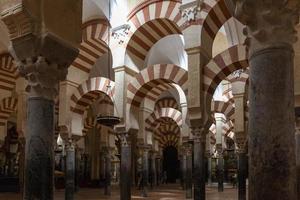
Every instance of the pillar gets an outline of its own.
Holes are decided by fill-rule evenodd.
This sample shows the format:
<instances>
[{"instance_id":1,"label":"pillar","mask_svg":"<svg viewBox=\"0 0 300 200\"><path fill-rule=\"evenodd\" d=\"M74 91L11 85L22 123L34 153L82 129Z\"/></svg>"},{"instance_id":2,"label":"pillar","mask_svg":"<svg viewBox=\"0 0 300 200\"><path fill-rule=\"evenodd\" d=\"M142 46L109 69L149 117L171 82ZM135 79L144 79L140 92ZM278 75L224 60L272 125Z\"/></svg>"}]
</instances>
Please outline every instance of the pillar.
<instances>
[{"instance_id":1,"label":"pillar","mask_svg":"<svg viewBox=\"0 0 300 200\"><path fill-rule=\"evenodd\" d=\"M107 146L105 153L105 190L104 194L110 196L111 194L111 149L108 147Z\"/></svg>"},{"instance_id":2,"label":"pillar","mask_svg":"<svg viewBox=\"0 0 300 200\"><path fill-rule=\"evenodd\" d=\"M185 146L185 164L186 168L185 177L185 181L186 197L187 199L191 199L193 196L192 191L193 193L192 186L192 160L193 162L192 153L192 144L188 143L186 143Z\"/></svg>"},{"instance_id":3,"label":"pillar","mask_svg":"<svg viewBox=\"0 0 300 200\"><path fill-rule=\"evenodd\" d=\"M297 175L297 195L299 199L300 196L300 126L299 122L300 122L299 118L297 118L296 123L296 131L295 135L296 143L296 159Z\"/></svg>"},{"instance_id":4,"label":"pillar","mask_svg":"<svg viewBox=\"0 0 300 200\"><path fill-rule=\"evenodd\" d=\"M218 192L223 192L224 190L224 160L222 152L218 152L217 163L217 171L218 187Z\"/></svg>"},{"instance_id":5,"label":"pillar","mask_svg":"<svg viewBox=\"0 0 300 200\"><path fill-rule=\"evenodd\" d=\"M142 180L143 182L142 195L143 197L147 197L148 184L149 180L149 155L150 147L146 145L142 147L143 149L143 160L142 158L143 166Z\"/></svg>"},{"instance_id":6,"label":"pillar","mask_svg":"<svg viewBox=\"0 0 300 200\"><path fill-rule=\"evenodd\" d=\"M127 133L123 133L120 135L121 139L121 157L120 176L120 199L123 200L130 200L131 198L131 154L131 150L130 135Z\"/></svg>"},{"instance_id":7,"label":"pillar","mask_svg":"<svg viewBox=\"0 0 300 200\"><path fill-rule=\"evenodd\" d=\"M74 199L75 185L75 146L74 142L70 139L67 145L66 150L66 162L65 181L65 200L72 200Z\"/></svg>"},{"instance_id":8,"label":"pillar","mask_svg":"<svg viewBox=\"0 0 300 200\"><path fill-rule=\"evenodd\" d=\"M186 181L187 165L187 157L185 152L186 150L184 146L182 149L181 162L180 160L181 164L181 170L182 182L182 186L183 190L186 190Z\"/></svg>"},{"instance_id":9,"label":"pillar","mask_svg":"<svg viewBox=\"0 0 300 200\"><path fill-rule=\"evenodd\" d=\"M238 178L237 182L238 186L238 200L246 200L246 187L247 169L247 155L245 151L246 150L239 150L237 151L238 159L238 174L237 178Z\"/></svg>"},{"instance_id":10,"label":"pillar","mask_svg":"<svg viewBox=\"0 0 300 200\"><path fill-rule=\"evenodd\" d=\"M205 133L203 129L198 127L192 127L192 133L194 137L194 167L193 171L194 187L194 200L205 200L205 174L206 176L205 169L205 150L206 137Z\"/></svg>"},{"instance_id":11,"label":"pillar","mask_svg":"<svg viewBox=\"0 0 300 200\"><path fill-rule=\"evenodd\" d=\"M210 153L208 155L208 185L211 185L212 183L212 159Z\"/></svg>"},{"instance_id":12,"label":"pillar","mask_svg":"<svg viewBox=\"0 0 300 200\"><path fill-rule=\"evenodd\" d=\"M249 200L256 200L267 199L278 200L287 199L285 200L299 199L296 195L296 170L295 147L294 100L294 82L293 69L294 65L293 61L294 55L293 48L293 44L296 40L295 31L295 27L299 20L298 1L263 1L259 0L249 1L239 0L237 3L237 18L241 19L248 28L243 32L247 34L247 43L249 51L250 76L249 97L250 106L249 123Z\"/></svg>"},{"instance_id":13,"label":"pillar","mask_svg":"<svg viewBox=\"0 0 300 200\"><path fill-rule=\"evenodd\" d=\"M151 174L152 180L151 187L153 187L157 185L157 177L156 162L156 153L154 152L152 152L151 159Z\"/></svg>"},{"instance_id":14,"label":"pillar","mask_svg":"<svg viewBox=\"0 0 300 200\"><path fill-rule=\"evenodd\" d=\"M157 174L157 180L156 178L157 182L157 186L159 186L160 185L162 172L161 171L161 158L159 157L158 156L156 160Z\"/></svg>"},{"instance_id":15,"label":"pillar","mask_svg":"<svg viewBox=\"0 0 300 200\"><path fill-rule=\"evenodd\" d=\"M29 94L27 106L27 125L25 150L24 191L24 199L29 200L35 199L46 200L53 199L54 177L54 100L58 83L61 77L59 75L67 68L59 67L61 65L48 58L40 56L29 58L19 63L20 74L26 77L28 81L28 88Z\"/></svg>"}]
</instances>

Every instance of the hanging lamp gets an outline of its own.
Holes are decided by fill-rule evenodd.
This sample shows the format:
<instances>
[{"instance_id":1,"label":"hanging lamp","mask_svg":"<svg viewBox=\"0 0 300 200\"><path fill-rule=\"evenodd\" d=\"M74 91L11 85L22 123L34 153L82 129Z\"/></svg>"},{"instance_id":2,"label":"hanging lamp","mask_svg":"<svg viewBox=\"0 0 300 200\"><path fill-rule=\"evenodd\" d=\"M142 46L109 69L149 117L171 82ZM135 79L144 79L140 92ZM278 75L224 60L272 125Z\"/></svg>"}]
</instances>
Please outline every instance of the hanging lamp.
<instances>
[{"instance_id":1,"label":"hanging lamp","mask_svg":"<svg viewBox=\"0 0 300 200\"><path fill-rule=\"evenodd\" d=\"M98 124L106 126L113 128L113 127L121 122L121 120L118 116L110 115L102 115L100 114L97 118L96 120ZM108 59L108 72L109 80L111 77L111 66L112 60L111 62L111 57L109 54ZM110 24L109 25L108 28L108 51L109 53L110 41ZM105 87L107 87L107 94L111 94L111 85L110 81L109 84ZM111 20L111 4L110 0L109 0L109 24L110 22ZM113 95L112 97L113 105L115 105L115 101ZM117 107L115 107L116 111L117 115L118 114Z\"/></svg>"}]
</instances>

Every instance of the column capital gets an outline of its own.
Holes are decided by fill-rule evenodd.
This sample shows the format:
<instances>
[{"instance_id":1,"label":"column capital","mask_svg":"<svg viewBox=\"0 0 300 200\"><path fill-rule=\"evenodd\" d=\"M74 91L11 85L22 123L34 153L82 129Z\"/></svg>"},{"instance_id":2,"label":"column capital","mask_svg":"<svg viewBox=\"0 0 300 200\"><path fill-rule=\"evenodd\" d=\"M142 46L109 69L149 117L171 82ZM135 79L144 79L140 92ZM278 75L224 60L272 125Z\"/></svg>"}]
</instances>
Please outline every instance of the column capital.
<instances>
[{"instance_id":1,"label":"column capital","mask_svg":"<svg viewBox=\"0 0 300 200\"><path fill-rule=\"evenodd\" d=\"M206 141L206 135L203 127L191 127L191 133L193 134L194 140L195 141L197 141L205 143Z\"/></svg>"},{"instance_id":2,"label":"column capital","mask_svg":"<svg viewBox=\"0 0 300 200\"><path fill-rule=\"evenodd\" d=\"M129 133L127 132L123 132L125 133L119 133L121 144L122 147L127 147L131 145L131 137Z\"/></svg>"},{"instance_id":3,"label":"column capital","mask_svg":"<svg viewBox=\"0 0 300 200\"><path fill-rule=\"evenodd\" d=\"M273 1L269 0L265 1L257 0L236 0L236 7L235 16L248 27L244 28L244 33L247 37L245 43L248 47L250 57L254 53L266 49L271 48L286 47L292 50L293 43L297 41L295 26L299 23L299 0L281 0Z\"/></svg>"},{"instance_id":4,"label":"column capital","mask_svg":"<svg viewBox=\"0 0 300 200\"><path fill-rule=\"evenodd\" d=\"M28 85L26 89L30 97L41 97L52 100L54 99L58 92L57 90L59 81L64 80L66 76L67 72L67 67L61 63L57 63L50 60L42 56L36 57L30 57L25 60L16 62L21 76L26 77L24 78L28 81Z\"/></svg>"}]
</instances>

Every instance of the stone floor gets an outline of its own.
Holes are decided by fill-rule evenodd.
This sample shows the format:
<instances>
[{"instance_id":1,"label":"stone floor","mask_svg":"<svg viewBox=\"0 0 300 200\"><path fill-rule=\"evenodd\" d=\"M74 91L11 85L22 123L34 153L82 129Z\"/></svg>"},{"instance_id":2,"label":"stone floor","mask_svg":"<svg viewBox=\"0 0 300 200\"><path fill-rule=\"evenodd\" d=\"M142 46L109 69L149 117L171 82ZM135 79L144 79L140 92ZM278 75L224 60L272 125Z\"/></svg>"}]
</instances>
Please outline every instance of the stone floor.
<instances>
[{"instance_id":1,"label":"stone floor","mask_svg":"<svg viewBox=\"0 0 300 200\"><path fill-rule=\"evenodd\" d=\"M154 200L181 200L185 199L185 192L177 185L166 185L158 187L154 190L150 190L147 198L140 197L140 192L135 190L133 192L132 199L135 200L141 199ZM75 200L101 200L106 199L115 200L119 200L118 189L116 186L113 190L111 197L107 197L103 195L103 190L91 189L81 189L75 196ZM207 200L237 200L237 190L230 187L226 187L223 193L218 193L216 187L207 187ZM5 193L0 193L0 200L20 200L22 199L19 194ZM60 190L55 192L55 200L64 200L64 191Z\"/></svg>"}]
</instances>

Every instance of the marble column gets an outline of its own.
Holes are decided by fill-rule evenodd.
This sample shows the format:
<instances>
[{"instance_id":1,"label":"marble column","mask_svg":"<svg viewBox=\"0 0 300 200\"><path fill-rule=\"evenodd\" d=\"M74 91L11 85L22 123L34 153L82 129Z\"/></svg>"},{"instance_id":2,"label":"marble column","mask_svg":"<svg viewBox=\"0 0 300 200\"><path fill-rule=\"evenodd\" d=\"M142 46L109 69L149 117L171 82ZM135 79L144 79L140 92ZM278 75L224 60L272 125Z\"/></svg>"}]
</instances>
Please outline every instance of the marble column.
<instances>
[{"instance_id":1,"label":"marble column","mask_svg":"<svg viewBox=\"0 0 300 200\"><path fill-rule=\"evenodd\" d=\"M24 182L24 199L29 200L37 199L44 200L53 199L54 177L54 100L57 90L56 90L60 77L61 72L64 68L59 68L59 64L52 62L44 57L38 56L39 57L28 58L18 63L20 74L28 80L28 85L27 90L29 93L27 108L27 126L25 152L25 168L24 173L25 177Z\"/></svg>"},{"instance_id":2,"label":"marble column","mask_svg":"<svg viewBox=\"0 0 300 200\"><path fill-rule=\"evenodd\" d=\"M142 158L143 166L142 180L143 182L142 195L143 197L147 197L148 184L149 176L149 155L150 147L146 146L142 147L143 149L143 160Z\"/></svg>"},{"instance_id":3,"label":"marble column","mask_svg":"<svg viewBox=\"0 0 300 200\"><path fill-rule=\"evenodd\" d=\"M151 159L151 171L152 181L151 179L152 183L151 186L153 187L157 185L157 177L156 162L156 153L154 152L152 152Z\"/></svg>"},{"instance_id":4,"label":"marble column","mask_svg":"<svg viewBox=\"0 0 300 200\"><path fill-rule=\"evenodd\" d=\"M131 171L131 146L130 135L127 133L123 133L120 135L121 139L121 157L120 176L120 199L123 200L130 200L131 198L131 184L132 180Z\"/></svg>"},{"instance_id":5,"label":"marble column","mask_svg":"<svg viewBox=\"0 0 300 200\"><path fill-rule=\"evenodd\" d=\"M299 119L297 119L296 128L296 132L295 136L296 142L296 159L297 175L297 195L299 199L300 196L300 130L299 121L300 123Z\"/></svg>"},{"instance_id":6,"label":"marble column","mask_svg":"<svg viewBox=\"0 0 300 200\"><path fill-rule=\"evenodd\" d=\"M222 144L217 144L217 154L218 152L217 159L217 172L218 188L218 192L223 192L224 190L224 160L222 150Z\"/></svg>"},{"instance_id":7,"label":"marble column","mask_svg":"<svg viewBox=\"0 0 300 200\"><path fill-rule=\"evenodd\" d=\"M248 45L250 70L249 103L250 101L249 127L249 200L259 200L263 199L282 200L289 200L298 199L296 193L296 175L294 105L294 76L293 72L294 66L294 59L293 44L296 40L296 35L295 27L299 20L298 1L268 1L254 0L252 1L241 0L237 1L236 17L241 20L247 27L244 32L247 36L246 44Z\"/></svg>"},{"instance_id":8,"label":"marble column","mask_svg":"<svg viewBox=\"0 0 300 200\"><path fill-rule=\"evenodd\" d=\"M161 159L159 156L156 160L157 174L157 186L159 186L161 182L161 174L162 176L161 167Z\"/></svg>"},{"instance_id":9,"label":"marble column","mask_svg":"<svg viewBox=\"0 0 300 200\"><path fill-rule=\"evenodd\" d=\"M183 190L186 190L186 179L187 175L186 177L187 169L187 157L185 153L186 149L185 151L185 147L183 147L181 159L181 166L182 182L182 186Z\"/></svg>"},{"instance_id":10,"label":"marble column","mask_svg":"<svg viewBox=\"0 0 300 200\"><path fill-rule=\"evenodd\" d=\"M211 185L212 183L212 159L210 153L208 155L208 185Z\"/></svg>"},{"instance_id":11,"label":"marble column","mask_svg":"<svg viewBox=\"0 0 300 200\"><path fill-rule=\"evenodd\" d=\"M247 155L245 151L243 150L239 150L238 152L237 150L238 160L238 178L237 182L238 186L238 200L246 200L246 187L247 169Z\"/></svg>"},{"instance_id":12,"label":"marble column","mask_svg":"<svg viewBox=\"0 0 300 200\"><path fill-rule=\"evenodd\" d=\"M193 162L192 153L192 144L188 143L187 145L186 143L186 150L185 154L186 158L186 170L185 179L186 197L187 199L191 199L193 196L192 192L193 194L192 186L193 188L192 179L192 167Z\"/></svg>"},{"instance_id":13,"label":"marble column","mask_svg":"<svg viewBox=\"0 0 300 200\"><path fill-rule=\"evenodd\" d=\"M74 199L75 185L75 145L72 140L69 140L69 141L66 147L66 162L65 181L65 200L72 200Z\"/></svg>"},{"instance_id":14,"label":"marble column","mask_svg":"<svg viewBox=\"0 0 300 200\"><path fill-rule=\"evenodd\" d=\"M205 175L206 177L205 168L205 152L206 150L205 146L206 141L206 137L205 133L202 128L196 127L197 128L192 127L192 133L194 137L194 167L193 171L194 187L194 200L205 200L205 192L206 194L205 187Z\"/></svg>"},{"instance_id":15,"label":"marble column","mask_svg":"<svg viewBox=\"0 0 300 200\"><path fill-rule=\"evenodd\" d=\"M104 194L110 196L111 194L111 149L108 147L107 146L105 153L105 190Z\"/></svg>"}]
</instances>

